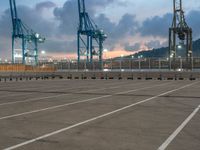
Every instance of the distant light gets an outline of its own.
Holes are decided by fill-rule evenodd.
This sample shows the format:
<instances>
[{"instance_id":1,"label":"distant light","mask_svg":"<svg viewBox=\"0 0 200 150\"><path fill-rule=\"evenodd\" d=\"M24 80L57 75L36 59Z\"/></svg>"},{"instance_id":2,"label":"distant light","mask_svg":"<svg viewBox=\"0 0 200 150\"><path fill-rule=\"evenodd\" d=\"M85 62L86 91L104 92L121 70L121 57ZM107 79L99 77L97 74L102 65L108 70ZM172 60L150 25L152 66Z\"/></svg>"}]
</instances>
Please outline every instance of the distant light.
<instances>
[{"instance_id":1,"label":"distant light","mask_svg":"<svg viewBox=\"0 0 200 150\"><path fill-rule=\"evenodd\" d=\"M35 36L37 39L41 36L40 35L39 33L36 33Z\"/></svg>"},{"instance_id":2,"label":"distant light","mask_svg":"<svg viewBox=\"0 0 200 150\"><path fill-rule=\"evenodd\" d=\"M139 55L141 56L138 56L138 58L143 58L143 55Z\"/></svg>"},{"instance_id":3,"label":"distant light","mask_svg":"<svg viewBox=\"0 0 200 150\"><path fill-rule=\"evenodd\" d=\"M181 49L183 47L180 45L178 45L178 49Z\"/></svg>"},{"instance_id":4,"label":"distant light","mask_svg":"<svg viewBox=\"0 0 200 150\"><path fill-rule=\"evenodd\" d=\"M174 54L172 54L171 53L170 58L173 58Z\"/></svg>"},{"instance_id":5,"label":"distant light","mask_svg":"<svg viewBox=\"0 0 200 150\"><path fill-rule=\"evenodd\" d=\"M108 72L110 70L108 69L103 69L104 72Z\"/></svg>"},{"instance_id":6,"label":"distant light","mask_svg":"<svg viewBox=\"0 0 200 150\"><path fill-rule=\"evenodd\" d=\"M104 49L103 52L108 52L108 49Z\"/></svg>"},{"instance_id":7,"label":"distant light","mask_svg":"<svg viewBox=\"0 0 200 150\"><path fill-rule=\"evenodd\" d=\"M132 58L133 60L134 56L132 56Z\"/></svg>"},{"instance_id":8,"label":"distant light","mask_svg":"<svg viewBox=\"0 0 200 150\"><path fill-rule=\"evenodd\" d=\"M176 70L178 71L179 72L180 72L184 70L180 68Z\"/></svg>"},{"instance_id":9,"label":"distant light","mask_svg":"<svg viewBox=\"0 0 200 150\"><path fill-rule=\"evenodd\" d=\"M122 57L124 57L123 53L121 56Z\"/></svg>"},{"instance_id":10,"label":"distant light","mask_svg":"<svg viewBox=\"0 0 200 150\"><path fill-rule=\"evenodd\" d=\"M46 51L43 50L42 52L41 50L41 54L46 54Z\"/></svg>"}]
</instances>

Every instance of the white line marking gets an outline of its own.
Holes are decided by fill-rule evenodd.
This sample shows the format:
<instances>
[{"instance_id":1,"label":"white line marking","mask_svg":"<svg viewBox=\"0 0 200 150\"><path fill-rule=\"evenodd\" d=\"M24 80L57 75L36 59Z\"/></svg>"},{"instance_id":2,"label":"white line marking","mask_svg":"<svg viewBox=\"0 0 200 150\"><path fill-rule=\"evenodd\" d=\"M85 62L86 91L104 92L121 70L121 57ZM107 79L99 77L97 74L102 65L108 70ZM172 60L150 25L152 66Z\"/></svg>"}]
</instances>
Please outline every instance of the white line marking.
<instances>
[{"instance_id":1,"label":"white line marking","mask_svg":"<svg viewBox=\"0 0 200 150\"><path fill-rule=\"evenodd\" d=\"M200 109L200 104L188 117L175 131L171 134L168 138L158 149L159 150L165 150L169 145L176 137L185 127L192 119L197 113Z\"/></svg>"},{"instance_id":2,"label":"white line marking","mask_svg":"<svg viewBox=\"0 0 200 150\"><path fill-rule=\"evenodd\" d=\"M191 84L175 89L161 94L147 99L141 101L124 107L111 112L98 116L90 119L73 125L65 128L60 129L55 131L41 136L33 139L31 140L29 140L19 144L3 149L6 150L12 150L29 144L51 136L64 132L73 128L78 127L82 125L86 124L99 119L109 116L122 111L130 108L135 106L149 101L157 98L174 92L185 88L188 87L192 86L193 85L197 83L192 83L194 84Z\"/></svg>"},{"instance_id":3,"label":"white line marking","mask_svg":"<svg viewBox=\"0 0 200 150\"><path fill-rule=\"evenodd\" d=\"M1 117L0 120L8 119L21 116L31 114L45 111L59 108L73 105L82 103L96 100L109 97L114 96L112 95L105 95L103 96L97 97L89 99L79 101L68 103L67 103L60 105L49 107L41 109L30 111L22 113L12 115ZM162 84L154 86L143 88L138 89L129 91L126 91L126 93L129 93L135 91L139 91L144 89L153 88L153 87L166 85L166 83L164 84ZM117 95L121 93L122 92L114 94L115 95ZM169 84L168 82L167 84Z\"/></svg>"},{"instance_id":4,"label":"white line marking","mask_svg":"<svg viewBox=\"0 0 200 150\"><path fill-rule=\"evenodd\" d=\"M25 100L17 101L12 102L0 103L0 106L2 106L16 104L21 103L32 102L42 100L49 99L47 100L54 98L60 97L62 96L66 96L76 94L78 93L71 93L73 94L68 93L70 94L61 94L53 96L50 96L38 98L33 98ZM125 85L120 85L122 86L112 87L106 88L96 89L88 90L80 92L79 93L80 94L88 92L101 91L101 90L112 89L118 88L123 86ZM140 83L136 84L133 85L144 85ZM77 89L75 88L71 88L70 90L73 89ZM117 85L119 84L114 84ZM83 86L86 87L88 86ZM113 85L112 83L111 85ZM66 89L68 90L70 89ZM126 85L127 87L127 84Z\"/></svg>"}]
</instances>

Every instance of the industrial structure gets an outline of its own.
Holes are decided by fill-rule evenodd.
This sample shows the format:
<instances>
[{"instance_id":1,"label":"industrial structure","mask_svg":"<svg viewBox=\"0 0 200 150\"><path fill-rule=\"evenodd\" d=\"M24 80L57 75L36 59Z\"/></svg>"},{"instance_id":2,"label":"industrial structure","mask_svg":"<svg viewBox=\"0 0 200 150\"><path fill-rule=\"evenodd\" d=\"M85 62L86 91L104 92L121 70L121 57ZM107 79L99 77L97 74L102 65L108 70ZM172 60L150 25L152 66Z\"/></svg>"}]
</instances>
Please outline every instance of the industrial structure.
<instances>
[{"instance_id":1,"label":"industrial structure","mask_svg":"<svg viewBox=\"0 0 200 150\"><path fill-rule=\"evenodd\" d=\"M40 35L39 33L35 32L22 22L22 21L18 16L15 0L9 0L10 4L10 8L11 14L13 31L12 34L12 63L15 63L16 61L16 42L18 41L22 42L20 43L21 47L20 47L22 55L21 54L23 64L37 64L38 62L38 43L44 43L45 39L45 38Z\"/></svg>"},{"instance_id":2,"label":"industrial structure","mask_svg":"<svg viewBox=\"0 0 200 150\"><path fill-rule=\"evenodd\" d=\"M78 57L78 62L79 64L82 58L86 58L87 62L88 63L92 63L94 58L94 57L98 57L99 63L102 64L103 48L103 43L107 37L103 30L99 29L98 27L90 17L88 13L86 12L85 1L83 0L78 0L79 21L79 25L77 35L77 43L78 51L77 49Z\"/></svg>"},{"instance_id":3,"label":"industrial structure","mask_svg":"<svg viewBox=\"0 0 200 150\"><path fill-rule=\"evenodd\" d=\"M180 57L184 57L187 59L188 63L190 63L192 58L192 30L188 25L186 22L182 5L182 0L173 0L174 10L173 15L173 22L171 28L169 28L169 55L171 60L175 60L175 58Z\"/></svg>"}]
</instances>

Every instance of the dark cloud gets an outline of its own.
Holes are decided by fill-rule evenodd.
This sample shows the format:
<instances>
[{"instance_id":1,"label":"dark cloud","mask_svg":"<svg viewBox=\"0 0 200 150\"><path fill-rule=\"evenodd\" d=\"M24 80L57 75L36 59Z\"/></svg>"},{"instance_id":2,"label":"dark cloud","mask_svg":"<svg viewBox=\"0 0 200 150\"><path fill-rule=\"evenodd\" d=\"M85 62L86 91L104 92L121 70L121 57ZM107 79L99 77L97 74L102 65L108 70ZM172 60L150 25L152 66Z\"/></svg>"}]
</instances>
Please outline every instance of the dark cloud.
<instances>
[{"instance_id":1,"label":"dark cloud","mask_svg":"<svg viewBox=\"0 0 200 150\"><path fill-rule=\"evenodd\" d=\"M76 41L62 41L54 40L50 40L40 46L41 49L45 49L47 52L58 53L58 54L64 52L66 53L69 52L67 53L72 52L76 52Z\"/></svg>"},{"instance_id":2,"label":"dark cloud","mask_svg":"<svg viewBox=\"0 0 200 150\"><path fill-rule=\"evenodd\" d=\"M136 51L140 49L141 45L141 43L136 43L133 45L132 45L128 43L127 42L124 46L126 51Z\"/></svg>"},{"instance_id":3,"label":"dark cloud","mask_svg":"<svg viewBox=\"0 0 200 150\"><path fill-rule=\"evenodd\" d=\"M97 15L98 10L103 9L110 4L111 4L118 1L110 0L100 0L102 1L96 0L87 0L86 3L86 9L93 21L97 24L99 28L104 30L104 31L108 36L108 38L105 43L105 47L110 48L108 49L113 49L115 44L119 42L119 40L123 38L127 35L132 35L136 32L136 28L138 24L134 15L127 14L123 15L119 22L120 23L114 23L104 14L99 14ZM60 23L59 28L60 34L68 35L69 36L76 37L79 19L78 21L78 6L77 1L71 0L65 2L65 3L62 8L57 8L54 10L54 14L56 18Z\"/></svg>"},{"instance_id":4,"label":"dark cloud","mask_svg":"<svg viewBox=\"0 0 200 150\"><path fill-rule=\"evenodd\" d=\"M164 44L166 43L163 44L158 40L153 40L151 41L146 43L145 46L147 46L148 49L156 48L154 49L159 48L167 45Z\"/></svg>"},{"instance_id":5,"label":"dark cloud","mask_svg":"<svg viewBox=\"0 0 200 150\"><path fill-rule=\"evenodd\" d=\"M200 14L200 11L194 10L192 11L191 11L187 14L186 19L188 23L188 24L193 30L193 35L194 39L200 38L200 26L199 28L200 24L200 20L199 18Z\"/></svg>"},{"instance_id":6,"label":"dark cloud","mask_svg":"<svg viewBox=\"0 0 200 150\"><path fill-rule=\"evenodd\" d=\"M127 42L124 46L126 51L133 51L131 52L141 50L141 48L145 46L149 49L153 49L154 48L155 49L163 47L166 47L167 45L167 43L166 42L162 43L158 40L151 40L151 41L144 43L143 44L138 42L132 45L128 43Z\"/></svg>"},{"instance_id":7,"label":"dark cloud","mask_svg":"<svg viewBox=\"0 0 200 150\"><path fill-rule=\"evenodd\" d=\"M138 30L139 34L140 32L142 36L146 36L161 37L167 38L168 36L168 30L172 23L173 17L173 15L169 13L168 13L163 16L154 16L156 17L146 19L142 24L142 25ZM200 30L199 26L200 24L200 20L198 19L200 15L200 11L196 10L193 10L188 13L184 15L186 16L186 21L188 24L193 30L193 35L194 39L196 39L200 37Z\"/></svg>"},{"instance_id":8,"label":"dark cloud","mask_svg":"<svg viewBox=\"0 0 200 150\"><path fill-rule=\"evenodd\" d=\"M143 25L139 28L138 32L141 33L142 36L146 36L163 37L167 37L168 33L168 30L170 26L172 23L172 14L167 13L166 15L165 13L165 15L161 17L159 16L154 16L156 17L146 19L142 24Z\"/></svg>"},{"instance_id":9,"label":"dark cloud","mask_svg":"<svg viewBox=\"0 0 200 150\"><path fill-rule=\"evenodd\" d=\"M116 38L116 37L119 38L124 38L125 35L130 35L134 36L134 35L136 31L138 26L138 22L136 20L134 15L126 14L124 15L123 15L121 19L117 25L114 31L112 36Z\"/></svg>"},{"instance_id":10,"label":"dark cloud","mask_svg":"<svg viewBox=\"0 0 200 150\"><path fill-rule=\"evenodd\" d=\"M56 19L60 22L59 26L59 30L58 28L60 34L63 34L72 35L76 34L77 26L78 28L78 10L77 1L71 0L67 1L66 1L64 5L62 6L64 7L59 8L55 8L54 13Z\"/></svg>"}]
</instances>

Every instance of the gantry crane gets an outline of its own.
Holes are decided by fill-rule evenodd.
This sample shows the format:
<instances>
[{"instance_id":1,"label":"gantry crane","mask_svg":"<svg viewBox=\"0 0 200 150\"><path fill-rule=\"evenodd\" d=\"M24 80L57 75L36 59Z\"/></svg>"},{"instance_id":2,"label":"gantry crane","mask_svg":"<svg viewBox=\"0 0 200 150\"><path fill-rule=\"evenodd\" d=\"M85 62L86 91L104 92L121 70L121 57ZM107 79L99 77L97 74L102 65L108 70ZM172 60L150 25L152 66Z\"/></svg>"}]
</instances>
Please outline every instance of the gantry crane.
<instances>
[{"instance_id":1,"label":"gantry crane","mask_svg":"<svg viewBox=\"0 0 200 150\"><path fill-rule=\"evenodd\" d=\"M186 56L188 62L190 62L192 57L192 28L189 27L186 22L182 5L182 0L173 0L174 9L173 22L171 28L169 28L169 53L170 59L174 59L178 57L177 54L177 50L180 49L185 52L184 56ZM176 42L179 40L179 43Z\"/></svg>"},{"instance_id":2,"label":"gantry crane","mask_svg":"<svg viewBox=\"0 0 200 150\"><path fill-rule=\"evenodd\" d=\"M78 61L80 64L81 58L81 57L85 57L86 58L88 63L92 63L94 58L94 56L98 57L100 64L102 64L103 47L103 43L107 37L103 30L99 29L97 25L92 20L89 15L86 11L85 2L84 0L78 0L79 21L79 25L77 34L78 56Z\"/></svg>"},{"instance_id":3,"label":"gantry crane","mask_svg":"<svg viewBox=\"0 0 200 150\"><path fill-rule=\"evenodd\" d=\"M10 8L11 14L13 31L12 34L12 62L15 63L15 57L16 53L15 44L17 40L21 40L21 48L20 48L22 52L22 63L25 64L29 62L30 61L34 61L33 63L37 64L38 62L38 43L44 43L45 39L45 38L40 35L39 33L35 32L22 22L22 20L18 18L17 7L16 9L16 4L15 0L9 0L10 4Z\"/></svg>"}]
</instances>

